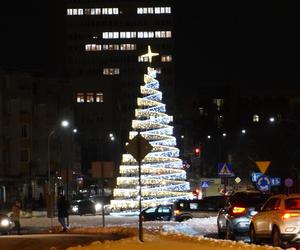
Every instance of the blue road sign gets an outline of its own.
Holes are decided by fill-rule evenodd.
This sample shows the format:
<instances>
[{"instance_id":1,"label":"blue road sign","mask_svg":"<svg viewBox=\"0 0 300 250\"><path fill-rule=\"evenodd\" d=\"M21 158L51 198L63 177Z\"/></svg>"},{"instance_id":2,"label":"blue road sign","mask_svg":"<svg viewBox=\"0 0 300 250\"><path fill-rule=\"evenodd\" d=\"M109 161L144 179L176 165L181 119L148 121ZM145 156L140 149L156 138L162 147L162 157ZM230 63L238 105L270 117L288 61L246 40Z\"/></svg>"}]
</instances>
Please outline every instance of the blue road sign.
<instances>
[{"instance_id":1,"label":"blue road sign","mask_svg":"<svg viewBox=\"0 0 300 250\"><path fill-rule=\"evenodd\" d=\"M271 186L280 186L281 184L281 178L279 177L272 177L270 178L271 184Z\"/></svg>"},{"instance_id":2,"label":"blue road sign","mask_svg":"<svg viewBox=\"0 0 300 250\"><path fill-rule=\"evenodd\" d=\"M266 192L266 191L270 190L271 186L271 182L270 178L264 175L262 175L257 179L256 184L257 188L262 192Z\"/></svg>"},{"instance_id":3,"label":"blue road sign","mask_svg":"<svg viewBox=\"0 0 300 250\"><path fill-rule=\"evenodd\" d=\"M208 188L209 186L208 181L202 181L201 184L201 188Z\"/></svg>"},{"instance_id":4,"label":"blue road sign","mask_svg":"<svg viewBox=\"0 0 300 250\"><path fill-rule=\"evenodd\" d=\"M233 176L232 165L228 163L218 163L218 175L221 177L229 177Z\"/></svg>"},{"instance_id":5,"label":"blue road sign","mask_svg":"<svg viewBox=\"0 0 300 250\"><path fill-rule=\"evenodd\" d=\"M251 174L251 178L252 182L256 182L257 180L262 174L261 172L252 172Z\"/></svg>"}]
</instances>

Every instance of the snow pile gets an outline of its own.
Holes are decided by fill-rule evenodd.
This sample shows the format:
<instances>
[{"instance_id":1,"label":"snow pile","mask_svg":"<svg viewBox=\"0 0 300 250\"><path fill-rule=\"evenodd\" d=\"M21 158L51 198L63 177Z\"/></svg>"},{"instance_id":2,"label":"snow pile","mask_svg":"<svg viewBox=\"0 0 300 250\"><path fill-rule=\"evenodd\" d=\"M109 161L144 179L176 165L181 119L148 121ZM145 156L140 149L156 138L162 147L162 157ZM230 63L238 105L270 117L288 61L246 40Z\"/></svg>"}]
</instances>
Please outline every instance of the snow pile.
<instances>
[{"instance_id":1,"label":"snow pile","mask_svg":"<svg viewBox=\"0 0 300 250\"><path fill-rule=\"evenodd\" d=\"M197 249L206 250L226 250L230 249L251 250L278 250L281 248L276 248L269 246L260 246L252 244L248 244L241 241L237 242L225 240L220 240L208 238L200 237L190 237L182 235L177 234L171 235L170 234L164 235L157 235L144 234L144 242L140 242L137 236L116 241L107 241L103 242L97 241L87 246L80 246L70 247L66 250L100 250L104 249L117 250L163 250L167 249L170 250L176 250L180 249L185 250L193 250Z\"/></svg>"}]
</instances>

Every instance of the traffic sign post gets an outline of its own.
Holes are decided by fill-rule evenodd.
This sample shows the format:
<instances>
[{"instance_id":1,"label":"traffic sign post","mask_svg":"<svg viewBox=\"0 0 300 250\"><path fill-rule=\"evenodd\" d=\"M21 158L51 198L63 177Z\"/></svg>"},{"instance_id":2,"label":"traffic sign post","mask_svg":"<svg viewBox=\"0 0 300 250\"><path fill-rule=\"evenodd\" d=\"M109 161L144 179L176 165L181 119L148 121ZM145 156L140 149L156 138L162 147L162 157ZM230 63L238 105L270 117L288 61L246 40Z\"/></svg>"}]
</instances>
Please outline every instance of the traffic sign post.
<instances>
[{"instance_id":1,"label":"traffic sign post","mask_svg":"<svg viewBox=\"0 0 300 250\"><path fill-rule=\"evenodd\" d=\"M139 224L139 239L142 243L143 241L143 237L142 220L141 216L142 208L142 202L141 204L142 196L142 192L141 171L141 162L148 153L152 151L153 147L152 146L140 133L138 130L138 134L127 144L126 148L128 152L129 153L136 159L138 163L139 173Z\"/></svg>"},{"instance_id":2,"label":"traffic sign post","mask_svg":"<svg viewBox=\"0 0 300 250\"><path fill-rule=\"evenodd\" d=\"M270 178L264 175L261 175L257 180L256 185L258 189L262 192L266 192L270 190L271 186L271 182Z\"/></svg>"},{"instance_id":3,"label":"traffic sign post","mask_svg":"<svg viewBox=\"0 0 300 250\"><path fill-rule=\"evenodd\" d=\"M228 177L229 177L233 176L232 165L228 163L218 163L218 173L219 177L223 178L224 186L224 193L225 195L227 191L228 181Z\"/></svg>"}]
</instances>

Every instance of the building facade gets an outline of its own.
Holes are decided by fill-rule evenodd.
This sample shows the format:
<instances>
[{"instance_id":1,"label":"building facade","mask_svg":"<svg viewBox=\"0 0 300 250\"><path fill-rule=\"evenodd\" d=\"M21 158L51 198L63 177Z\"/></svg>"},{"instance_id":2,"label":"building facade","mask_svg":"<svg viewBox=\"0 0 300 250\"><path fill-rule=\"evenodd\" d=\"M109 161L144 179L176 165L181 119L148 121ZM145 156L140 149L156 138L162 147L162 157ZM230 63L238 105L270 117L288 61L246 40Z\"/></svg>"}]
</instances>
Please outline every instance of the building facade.
<instances>
[{"instance_id":1,"label":"building facade","mask_svg":"<svg viewBox=\"0 0 300 250\"><path fill-rule=\"evenodd\" d=\"M80 171L80 152L69 127L63 131L59 124L62 119L66 119L73 125L73 113L71 104L72 97L68 94L70 90L68 86L64 81L42 78L29 73L12 70L1 70L0 77L0 187L0 204L4 205L12 203L16 199L22 199L23 205L34 206L34 202L42 198L45 199L46 192L45 187L49 175L53 178L61 176L62 169L70 169L75 173ZM43 206L46 204L37 204Z\"/></svg>"},{"instance_id":2,"label":"building facade","mask_svg":"<svg viewBox=\"0 0 300 250\"><path fill-rule=\"evenodd\" d=\"M89 174L92 161L115 161L116 165L120 162L121 154L125 149L125 144L128 140L128 133L137 103L136 103L139 87L149 62L139 55L146 54L148 45L151 45L152 51L161 54L154 58L151 66L158 70L163 93L165 93L164 100L169 108L169 113L174 113L174 64L174 41L173 10L172 1L134 1L130 0L122 1L92 0L88 1L68 0L63 8L62 16L65 21L65 49L62 49L65 62L65 71L73 88L73 99L75 107L75 119L80 131L79 137L82 148L82 164L84 173ZM115 140L111 142L109 134L114 134Z\"/></svg>"}]
</instances>

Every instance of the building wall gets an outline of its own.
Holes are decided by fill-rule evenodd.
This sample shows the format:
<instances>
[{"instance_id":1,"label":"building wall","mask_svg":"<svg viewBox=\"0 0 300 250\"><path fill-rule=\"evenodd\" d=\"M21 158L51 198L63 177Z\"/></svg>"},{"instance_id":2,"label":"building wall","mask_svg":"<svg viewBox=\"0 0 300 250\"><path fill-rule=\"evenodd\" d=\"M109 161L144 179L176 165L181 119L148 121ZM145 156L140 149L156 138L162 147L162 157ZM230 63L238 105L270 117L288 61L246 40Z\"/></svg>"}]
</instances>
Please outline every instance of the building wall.
<instances>
[{"instance_id":1,"label":"building wall","mask_svg":"<svg viewBox=\"0 0 300 250\"><path fill-rule=\"evenodd\" d=\"M154 57L152 66L162 71L159 77L163 93L164 101L167 105L168 114L173 114L175 109L174 104L175 100L174 59L174 43L173 10L172 1L149 1L145 2L129 0L125 1L67 1L67 5L63 8L66 26L65 38L66 50L65 63L70 82L73 86L74 100L76 102L76 93L92 93L101 92L104 96L104 103L76 103L75 110L76 114L76 120L82 132L81 136L82 154L84 172L88 172L92 161L103 160L110 160L119 161L126 142L128 138L128 134L134 114L139 88L143 81L143 75L150 62L139 62L138 57L147 52L147 46L151 45L152 51L160 53L159 57ZM116 137L113 155L109 152L99 153L99 143L105 143L104 148L109 148L111 143L106 138L110 132L115 133ZM148 10L153 10L153 14L137 14L137 7L144 7ZM154 14L156 7L170 8L170 13ZM158 38L157 36L162 35L161 31L168 31L171 36L167 38ZM115 11L116 15L105 15L103 11L109 9ZM134 31L135 37L131 38L127 37L121 39L121 32L125 32L130 37ZM137 32L144 32L154 38L138 38L142 34ZM111 68L118 70L107 75L104 74L105 70ZM123 51L124 44L130 44L132 49ZM169 62L164 61L166 55L171 55L173 60ZM119 37L106 39L106 35L110 36L115 34ZM90 11L97 11L102 14L91 14ZM77 12L82 11L82 15ZM92 45L96 49L91 49Z\"/></svg>"},{"instance_id":2,"label":"building wall","mask_svg":"<svg viewBox=\"0 0 300 250\"><path fill-rule=\"evenodd\" d=\"M5 195L3 189L10 193L6 193L7 202L12 201L18 197L23 199L31 197L39 197L39 193L43 188L48 176L48 136L51 130L55 129L55 132L51 138L50 144L51 156L50 161L51 175L55 176L58 168L68 168L72 170L75 165L78 171L78 161L80 161L78 147L72 133L71 127L74 127L73 111L72 106L72 98L69 87L62 80L41 78L30 74L16 71L6 71L2 70L0 76L0 86L1 90L0 99L0 175L1 201ZM71 124L67 130L60 129L60 121L67 118ZM10 190L14 190L13 194Z\"/></svg>"}]
</instances>

